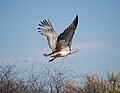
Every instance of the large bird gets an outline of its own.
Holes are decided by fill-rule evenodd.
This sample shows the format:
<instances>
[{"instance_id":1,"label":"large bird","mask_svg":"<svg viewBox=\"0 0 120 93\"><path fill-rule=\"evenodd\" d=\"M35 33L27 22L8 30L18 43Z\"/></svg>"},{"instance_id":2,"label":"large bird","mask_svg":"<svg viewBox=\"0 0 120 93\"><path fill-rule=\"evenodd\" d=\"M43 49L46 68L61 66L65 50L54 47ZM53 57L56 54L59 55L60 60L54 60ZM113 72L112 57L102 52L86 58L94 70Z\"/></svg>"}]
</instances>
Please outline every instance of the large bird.
<instances>
[{"instance_id":1,"label":"large bird","mask_svg":"<svg viewBox=\"0 0 120 93\"><path fill-rule=\"evenodd\" d=\"M55 59L59 57L64 57L73 53L77 52L79 50L77 49L71 49L72 39L74 34L77 27L78 21L78 15L76 15L76 17L70 25L69 27L68 27L58 36L53 27L50 21L49 20L45 20L41 21L39 25L40 27L38 29L39 31L38 32L42 35L46 36L48 41L48 44L52 51L52 53L48 54L44 54L45 57L48 57L49 56L53 58L49 60L49 62L54 60Z\"/></svg>"}]
</instances>

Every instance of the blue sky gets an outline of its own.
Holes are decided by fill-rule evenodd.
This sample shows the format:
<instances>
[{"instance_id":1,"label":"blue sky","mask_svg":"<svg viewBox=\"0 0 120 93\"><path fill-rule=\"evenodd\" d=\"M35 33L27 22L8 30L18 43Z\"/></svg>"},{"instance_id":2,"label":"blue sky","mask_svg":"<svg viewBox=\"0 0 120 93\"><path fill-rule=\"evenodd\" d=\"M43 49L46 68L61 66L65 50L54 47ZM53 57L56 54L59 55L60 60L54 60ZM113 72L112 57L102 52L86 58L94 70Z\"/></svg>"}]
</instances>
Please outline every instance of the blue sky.
<instances>
[{"instance_id":1,"label":"blue sky","mask_svg":"<svg viewBox=\"0 0 120 93\"><path fill-rule=\"evenodd\" d=\"M79 15L79 23L74 36L73 41L72 47L75 48L79 48L80 50L78 53L71 55L66 58L62 59L60 58L51 63L50 64L56 64L56 65L61 63L65 65L70 69L71 69L77 73L97 73L100 75L105 75L107 71L114 72L120 72L120 16L120 1L118 0L62 0L27 0L0 0L0 61L4 63L9 63L14 62L17 60L21 61L26 60L28 60L30 65L33 61L35 62L40 65L35 65L37 70L41 64L49 64L49 63L48 62L49 58L46 58L41 54L46 53L50 53L51 51L48 46L46 38L40 35L37 31L38 25L41 20L45 19L49 19L53 25L55 29L58 34L62 32L65 28L69 26L75 17L76 14ZM21 67L27 67L23 63Z\"/></svg>"}]
</instances>

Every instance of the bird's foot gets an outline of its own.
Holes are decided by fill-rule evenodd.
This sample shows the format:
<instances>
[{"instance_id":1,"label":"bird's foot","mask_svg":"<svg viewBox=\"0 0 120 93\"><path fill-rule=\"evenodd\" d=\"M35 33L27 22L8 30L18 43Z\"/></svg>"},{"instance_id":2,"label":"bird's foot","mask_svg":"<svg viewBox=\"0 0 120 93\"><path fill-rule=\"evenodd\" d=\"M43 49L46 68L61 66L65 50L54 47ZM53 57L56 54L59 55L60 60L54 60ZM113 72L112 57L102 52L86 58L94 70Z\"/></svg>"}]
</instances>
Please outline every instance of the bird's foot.
<instances>
[{"instance_id":1,"label":"bird's foot","mask_svg":"<svg viewBox=\"0 0 120 93\"><path fill-rule=\"evenodd\" d=\"M58 57L55 57L51 59L48 61L50 62L56 59Z\"/></svg>"},{"instance_id":2,"label":"bird's foot","mask_svg":"<svg viewBox=\"0 0 120 93\"><path fill-rule=\"evenodd\" d=\"M48 61L50 62L54 60L55 59L53 58Z\"/></svg>"}]
</instances>

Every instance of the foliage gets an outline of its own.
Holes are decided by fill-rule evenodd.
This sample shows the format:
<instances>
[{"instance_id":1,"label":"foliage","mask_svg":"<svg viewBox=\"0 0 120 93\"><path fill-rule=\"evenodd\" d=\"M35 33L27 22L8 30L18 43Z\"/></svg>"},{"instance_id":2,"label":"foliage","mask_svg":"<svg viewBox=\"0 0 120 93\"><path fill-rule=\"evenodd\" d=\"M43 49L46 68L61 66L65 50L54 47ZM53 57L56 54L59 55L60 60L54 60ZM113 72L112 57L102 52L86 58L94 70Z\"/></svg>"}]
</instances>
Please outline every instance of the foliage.
<instances>
[{"instance_id":1,"label":"foliage","mask_svg":"<svg viewBox=\"0 0 120 93\"><path fill-rule=\"evenodd\" d=\"M45 68L40 71L42 72L34 73L27 73L26 71L22 72L16 70L16 64L12 65L5 65L1 64L0 67L0 93L120 93L120 73L107 73L107 78L105 79L102 77L98 77L98 75L94 74L86 75L81 78L83 78L82 82L80 79L81 77L74 75L74 73L72 71L68 70L61 65L60 67L56 67L51 65L47 66L45 66Z\"/></svg>"}]
</instances>

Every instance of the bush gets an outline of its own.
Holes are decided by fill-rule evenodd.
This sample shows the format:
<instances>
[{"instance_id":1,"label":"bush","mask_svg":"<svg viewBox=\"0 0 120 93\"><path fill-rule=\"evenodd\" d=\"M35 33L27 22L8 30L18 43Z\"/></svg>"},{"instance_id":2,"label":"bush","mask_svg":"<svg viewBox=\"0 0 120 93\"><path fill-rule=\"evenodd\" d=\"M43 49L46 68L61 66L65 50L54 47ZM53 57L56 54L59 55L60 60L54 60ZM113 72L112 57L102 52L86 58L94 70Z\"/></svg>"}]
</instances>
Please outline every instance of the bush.
<instances>
[{"instance_id":1,"label":"bush","mask_svg":"<svg viewBox=\"0 0 120 93\"><path fill-rule=\"evenodd\" d=\"M41 69L41 72L33 73L29 73L25 71L17 71L16 68L16 64L12 65L5 65L1 64L0 67L0 93L120 93L120 73L107 73L107 78L105 79L99 77L96 74L86 75L82 77L85 80L81 81L80 79L81 77L76 76L71 70L67 70L65 66L64 68L63 65L62 65L58 67L52 65L44 66L45 67Z\"/></svg>"}]
</instances>

